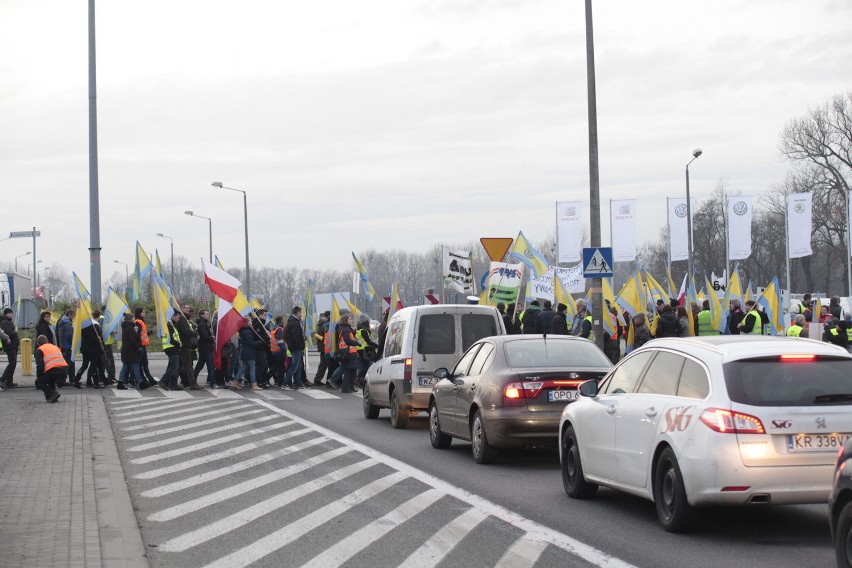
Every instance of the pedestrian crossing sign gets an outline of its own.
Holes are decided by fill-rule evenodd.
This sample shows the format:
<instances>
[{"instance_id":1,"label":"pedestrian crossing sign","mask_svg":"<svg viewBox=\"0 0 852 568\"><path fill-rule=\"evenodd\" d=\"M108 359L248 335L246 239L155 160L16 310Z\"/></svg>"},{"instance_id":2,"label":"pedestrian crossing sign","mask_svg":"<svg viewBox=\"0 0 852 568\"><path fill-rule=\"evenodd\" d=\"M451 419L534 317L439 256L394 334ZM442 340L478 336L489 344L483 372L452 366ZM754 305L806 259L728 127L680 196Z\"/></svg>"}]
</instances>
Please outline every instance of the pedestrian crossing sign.
<instances>
[{"instance_id":1,"label":"pedestrian crossing sign","mask_svg":"<svg viewBox=\"0 0 852 568\"><path fill-rule=\"evenodd\" d=\"M613 277L612 257L612 247L591 247L589 248L583 248L583 274L584 278L596 278Z\"/></svg>"}]
</instances>

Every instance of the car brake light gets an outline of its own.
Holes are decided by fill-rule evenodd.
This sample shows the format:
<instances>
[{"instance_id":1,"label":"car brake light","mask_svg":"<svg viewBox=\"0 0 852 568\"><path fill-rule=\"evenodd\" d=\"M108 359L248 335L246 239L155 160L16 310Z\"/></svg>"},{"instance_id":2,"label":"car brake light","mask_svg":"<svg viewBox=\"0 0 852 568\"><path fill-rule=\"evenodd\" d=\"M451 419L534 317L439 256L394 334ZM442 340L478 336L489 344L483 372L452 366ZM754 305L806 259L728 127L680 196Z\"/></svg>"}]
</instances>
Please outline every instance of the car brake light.
<instances>
[{"instance_id":1,"label":"car brake light","mask_svg":"<svg viewBox=\"0 0 852 568\"><path fill-rule=\"evenodd\" d=\"M412 358L406 358L404 365L404 373L403 380L410 382L412 379L412 367L413 363Z\"/></svg>"},{"instance_id":2,"label":"car brake light","mask_svg":"<svg viewBox=\"0 0 852 568\"><path fill-rule=\"evenodd\" d=\"M799 362L812 361L816 359L816 355L812 354L785 354L780 356L780 360L784 362Z\"/></svg>"},{"instance_id":3,"label":"car brake light","mask_svg":"<svg viewBox=\"0 0 852 568\"><path fill-rule=\"evenodd\" d=\"M699 420L716 432L725 433L754 434L764 434L765 430L760 420L754 416L719 408L708 408L702 414Z\"/></svg>"},{"instance_id":4,"label":"car brake light","mask_svg":"<svg viewBox=\"0 0 852 568\"><path fill-rule=\"evenodd\" d=\"M748 491L750 488L750 486L726 486L721 489L722 492L739 492Z\"/></svg>"}]
</instances>

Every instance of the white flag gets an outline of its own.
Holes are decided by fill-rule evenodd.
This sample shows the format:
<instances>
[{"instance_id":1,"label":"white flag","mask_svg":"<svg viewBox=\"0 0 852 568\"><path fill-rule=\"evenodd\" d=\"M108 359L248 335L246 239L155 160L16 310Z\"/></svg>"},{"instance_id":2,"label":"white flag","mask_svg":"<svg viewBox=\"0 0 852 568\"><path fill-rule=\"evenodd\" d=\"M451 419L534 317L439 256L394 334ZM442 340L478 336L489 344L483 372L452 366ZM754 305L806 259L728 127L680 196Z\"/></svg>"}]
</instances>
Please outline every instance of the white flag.
<instances>
[{"instance_id":1,"label":"white flag","mask_svg":"<svg viewBox=\"0 0 852 568\"><path fill-rule=\"evenodd\" d=\"M611 236L613 252L613 261L633 261L636 257L636 199L626 199L624 200L610 200L611 218Z\"/></svg>"},{"instance_id":2,"label":"white flag","mask_svg":"<svg viewBox=\"0 0 852 568\"><path fill-rule=\"evenodd\" d=\"M449 288L464 293L474 293L470 251L458 250L451 250L442 246L443 258L443 276L444 288Z\"/></svg>"},{"instance_id":3,"label":"white flag","mask_svg":"<svg viewBox=\"0 0 852 568\"><path fill-rule=\"evenodd\" d=\"M752 239L751 234L753 210L752 206L753 202L752 196L736 196L728 199L727 209L728 223L728 238L729 260L739 260L746 259L752 254Z\"/></svg>"},{"instance_id":4,"label":"white flag","mask_svg":"<svg viewBox=\"0 0 852 568\"><path fill-rule=\"evenodd\" d=\"M812 227L812 197L810 193L793 193L788 196L787 206L788 244L789 258L798 258L812 255L811 241Z\"/></svg>"},{"instance_id":5,"label":"white flag","mask_svg":"<svg viewBox=\"0 0 852 568\"><path fill-rule=\"evenodd\" d=\"M577 262L581 260L583 202L579 201L557 202L557 240L558 262Z\"/></svg>"},{"instance_id":6,"label":"white flag","mask_svg":"<svg viewBox=\"0 0 852 568\"><path fill-rule=\"evenodd\" d=\"M686 260L689 258L688 239L687 206L685 198L668 198L668 217L670 248L670 260L675 261Z\"/></svg>"},{"instance_id":7,"label":"white flag","mask_svg":"<svg viewBox=\"0 0 852 568\"><path fill-rule=\"evenodd\" d=\"M560 280L566 292L570 294L577 293L584 293L586 286L586 280L583 276L583 267L581 262L575 266L566 268L550 267L550 268Z\"/></svg>"}]
</instances>

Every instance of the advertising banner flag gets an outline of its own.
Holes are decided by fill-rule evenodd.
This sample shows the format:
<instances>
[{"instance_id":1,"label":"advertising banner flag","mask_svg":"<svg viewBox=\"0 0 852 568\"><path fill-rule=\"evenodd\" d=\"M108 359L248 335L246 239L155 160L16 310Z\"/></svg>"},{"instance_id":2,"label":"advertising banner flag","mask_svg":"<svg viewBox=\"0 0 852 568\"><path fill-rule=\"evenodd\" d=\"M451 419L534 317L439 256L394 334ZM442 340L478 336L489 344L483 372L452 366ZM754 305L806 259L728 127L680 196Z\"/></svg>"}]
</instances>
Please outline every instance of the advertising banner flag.
<instances>
[{"instance_id":1,"label":"advertising banner flag","mask_svg":"<svg viewBox=\"0 0 852 568\"><path fill-rule=\"evenodd\" d=\"M752 249L751 227L752 229L753 203L752 196L737 196L729 198L727 203L729 260L739 260L746 259L751 255Z\"/></svg>"},{"instance_id":2,"label":"advertising banner flag","mask_svg":"<svg viewBox=\"0 0 852 568\"><path fill-rule=\"evenodd\" d=\"M470 251L460 250L453 250L442 246L443 258L443 287L455 290L464 293L473 293L474 287Z\"/></svg>"},{"instance_id":3,"label":"advertising banner flag","mask_svg":"<svg viewBox=\"0 0 852 568\"><path fill-rule=\"evenodd\" d=\"M613 253L613 261L633 261L636 257L636 199L610 200L611 218L611 233Z\"/></svg>"},{"instance_id":4,"label":"advertising banner flag","mask_svg":"<svg viewBox=\"0 0 852 568\"><path fill-rule=\"evenodd\" d=\"M788 195L787 208L788 244L789 258L798 258L812 255L811 241L812 227L812 197L810 193L793 193Z\"/></svg>"},{"instance_id":5,"label":"advertising banner flag","mask_svg":"<svg viewBox=\"0 0 852 568\"><path fill-rule=\"evenodd\" d=\"M557 240L558 262L576 262L581 261L583 201L571 201L569 202L557 202Z\"/></svg>"},{"instance_id":6,"label":"advertising banner flag","mask_svg":"<svg viewBox=\"0 0 852 568\"><path fill-rule=\"evenodd\" d=\"M493 305L501 301L507 305L516 303L519 295L523 272L523 264L512 264L496 262L491 262L485 290L489 305Z\"/></svg>"},{"instance_id":7,"label":"advertising banner flag","mask_svg":"<svg viewBox=\"0 0 852 568\"><path fill-rule=\"evenodd\" d=\"M685 198L668 198L668 215L670 258L671 261L687 260L689 256L688 245L688 237L687 206Z\"/></svg>"}]
</instances>

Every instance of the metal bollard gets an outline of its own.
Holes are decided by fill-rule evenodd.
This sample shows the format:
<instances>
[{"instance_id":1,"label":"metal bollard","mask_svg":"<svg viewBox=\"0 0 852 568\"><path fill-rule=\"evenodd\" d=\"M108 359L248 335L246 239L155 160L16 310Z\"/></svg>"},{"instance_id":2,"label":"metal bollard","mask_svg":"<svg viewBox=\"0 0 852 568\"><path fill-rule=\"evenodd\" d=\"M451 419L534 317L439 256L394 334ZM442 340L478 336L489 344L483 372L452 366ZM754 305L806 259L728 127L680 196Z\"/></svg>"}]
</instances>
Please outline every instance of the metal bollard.
<instances>
[{"instance_id":1,"label":"metal bollard","mask_svg":"<svg viewBox=\"0 0 852 568\"><path fill-rule=\"evenodd\" d=\"M20 340L21 366L22 372L22 376L33 376L33 359L32 340L24 338Z\"/></svg>"}]
</instances>

